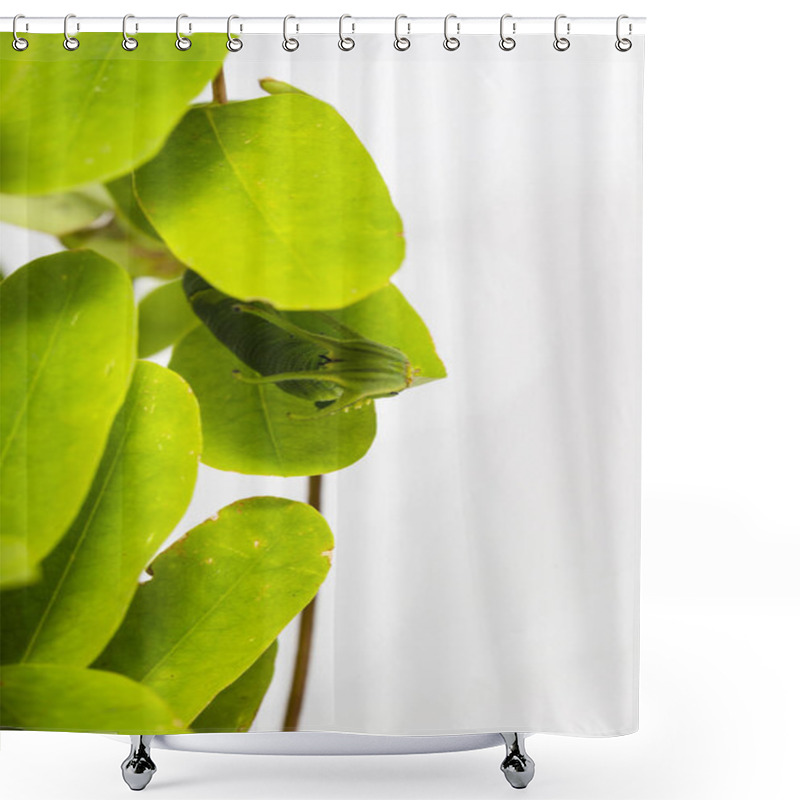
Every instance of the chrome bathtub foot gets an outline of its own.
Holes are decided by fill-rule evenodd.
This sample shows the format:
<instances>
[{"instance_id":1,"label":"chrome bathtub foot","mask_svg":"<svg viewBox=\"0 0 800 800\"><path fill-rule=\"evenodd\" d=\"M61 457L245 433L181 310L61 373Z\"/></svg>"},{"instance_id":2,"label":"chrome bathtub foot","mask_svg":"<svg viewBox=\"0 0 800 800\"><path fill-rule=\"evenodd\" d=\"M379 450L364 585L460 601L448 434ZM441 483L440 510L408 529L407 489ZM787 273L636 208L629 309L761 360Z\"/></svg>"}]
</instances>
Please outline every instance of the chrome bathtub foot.
<instances>
[{"instance_id":1,"label":"chrome bathtub foot","mask_svg":"<svg viewBox=\"0 0 800 800\"><path fill-rule=\"evenodd\" d=\"M525 789L534 776L535 764L525 750L524 737L521 733L501 733L506 746L506 756L500 767L510 785L517 789Z\"/></svg>"},{"instance_id":2,"label":"chrome bathtub foot","mask_svg":"<svg viewBox=\"0 0 800 800\"><path fill-rule=\"evenodd\" d=\"M131 750L129 755L121 765L123 779L130 788L135 791L141 791L148 785L156 771L156 766L150 755L150 746L153 736L137 735L131 735Z\"/></svg>"}]
</instances>

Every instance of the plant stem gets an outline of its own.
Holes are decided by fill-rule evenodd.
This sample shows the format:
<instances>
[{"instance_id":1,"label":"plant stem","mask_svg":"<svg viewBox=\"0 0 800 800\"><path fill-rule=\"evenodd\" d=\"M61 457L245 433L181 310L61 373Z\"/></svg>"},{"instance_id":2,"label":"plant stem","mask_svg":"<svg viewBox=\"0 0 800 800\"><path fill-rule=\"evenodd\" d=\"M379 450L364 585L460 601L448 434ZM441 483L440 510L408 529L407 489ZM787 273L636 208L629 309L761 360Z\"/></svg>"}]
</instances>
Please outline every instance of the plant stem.
<instances>
[{"instance_id":1,"label":"plant stem","mask_svg":"<svg viewBox=\"0 0 800 800\"><path fill-rule=\"evenodd\" d=\"M224 72L222 66L212 82L213 102L220 104L224 104L228 102Z\"/></svg>"},{"instance_id":2,"label":"plant stem","mask_svg":"<svg viewBox=\"0 0 800 800\"><path fill-rule=\"evenodd\" d=\"M300 626L294 673L283 727L283 731L296 731L302 708L310 658L316 599L316 595L301 613ZM308 504L317 510L321 512L322 475L309 476L309 483Z\"/></svg>"}]
</instances>

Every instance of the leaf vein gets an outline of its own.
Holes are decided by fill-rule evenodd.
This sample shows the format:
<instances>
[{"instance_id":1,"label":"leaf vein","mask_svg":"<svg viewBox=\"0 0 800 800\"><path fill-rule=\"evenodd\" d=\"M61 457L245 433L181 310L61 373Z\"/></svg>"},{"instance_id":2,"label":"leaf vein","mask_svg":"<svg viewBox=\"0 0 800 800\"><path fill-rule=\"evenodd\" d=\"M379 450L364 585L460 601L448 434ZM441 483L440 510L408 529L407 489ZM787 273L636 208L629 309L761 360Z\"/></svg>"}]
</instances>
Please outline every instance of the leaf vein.
<instances>
[{"instance_id":1,"label":"leaf vein","mask_svg":"<svg viewBox=\"0 0 800 800\"><path fill-rule=\"evenodd\" d=\"M292 256L294 261L293 266L299 266L305 273L309 280L313 281L314 276L302 256L297 251L291 241L284 238L279 229L265 214L263 210L251 193L249 188L227 151L208 107L205 107L204 112L222 154L242 189L244 194L264 223L273 233L275 237Z\"/></svg>"},{"instance_id":2,"label":"leaf vein","mask_svg":"<svg viewBox=\"0 0 800 800\"><path fill-rule=\"evenodd\" d=\"M266 432L272 446L279 467L283 472L284 468L284 460L279 445L278 440L273 429L266 395L266 387L262 385L257 385L256 387L259 397L259 406L264 422Z\"/></svg>"},{"instance_id":3,"label":"leaf vein","mask_svg":"<svg viewBox=\"0 0 800 800\"><path fill-rule=\"evenodd\" d=\"M78 539L59 580L51 595L28 645L20 661L26 662L34 645L40 634L62 590L63 586L74 564L78 552L82 546L107 489L116 469L117 463L124 449L130 430L134 414L130 413L128 417L118 446ZM132 404L135 408L136 402L144 389L144 381L142 381Z\"/></svg>"},{"instance_id":4,"label":"leaf vein","mask_svg":"<svg viewBox=\"0 0 800 800\"><path fill-rule=\"evenodd\" d=\"M242 581L258 564L258 560L254 558L229 586L223 594L181 635L164 655L140 678L139 682L144 684L159 667L174 654L187 638L211 616L215 613Z\"/></svg>"},{"instance_id":5,"label":"leaf vein","mask_svg":"<svg viewBox=\"0 0 800 800\"><path fill-rule=\"evenodd\" d=\"M63 325L66 312L81 281L85 268L81 266L80 271L72 285L60 310L58 318L41 359L31 380L23 403L7 437L6 441L0 454L0 468L1 468L23 419L27 414L31 399L34 393L54 346Z\"/></svg>"},{"instance_id":6,"label":"leaf vein","mask_svg":"<svg viewBox=\"0 0 800 800\"><path fill-rule=\"evenodd\" d=\"M85 93L84 99L77 113L72 117L73 123L73 130L63 151L69 154L72 150L76 140L81 131L83 121L87 115L87 112L95 99L96 92L90 90ZM92 80L91 87L96 86L110 64L110 54L114 52L116 43L112 41L103 59Z\"/></svg>"}]
</instances>

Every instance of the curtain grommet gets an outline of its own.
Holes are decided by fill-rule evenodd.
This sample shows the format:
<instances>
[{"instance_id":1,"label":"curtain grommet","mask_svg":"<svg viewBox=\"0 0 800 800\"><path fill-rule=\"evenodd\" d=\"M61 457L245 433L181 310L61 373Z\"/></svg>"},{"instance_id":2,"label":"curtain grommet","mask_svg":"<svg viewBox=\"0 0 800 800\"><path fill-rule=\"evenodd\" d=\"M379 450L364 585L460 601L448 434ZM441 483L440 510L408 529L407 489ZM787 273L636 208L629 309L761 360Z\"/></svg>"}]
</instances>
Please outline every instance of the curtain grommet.
<instances>
[{"instance_id":1,"label":"curtain grommet","mask_svg":"<svg viewBox=\"0 0 800 800\"><path fill-rule=\"evenodd\" d=\"M64 40L63 45L66 50L71 51L77 50L80 45L78 38L70 35L68 29L69 20L77 18L75 14L67 14L64 19ZM76 33L80 30L79 24L76 22Z\"/></svg>"},{"instance_id":2,"label":"curtain grommet","mask_svg":"<svg viewBox=\"0 0 800 800\"><path fill-rule=\"evenodd\" d=\"M239 52L244 47L241 38L233 36L231 28L231 24L234 19L239 19L238 15L229 15L227 22L227 37L226 48L231 52ZM242 27L240 24L240 32L242 31Z\"/></svg>"},{"instance_id":3,"label":"curtain grommet","mask_svg":"<svg viewBox=\"0 0 800 800\"><path fill-rule=\"evenodd\" d=\"M458 17L454 14L447 14L444 19L444 36L443 47L450 52L456 51L460 47L461 43L458 35L460 32L460 22L456 22L456 36L451 36L449 32L449 21Z\"/></svg>"},{"instance_id":4,"label":"curtain grommet","mask_svg":"<svg viewBox=\"0 0 800 800\"><path fill-rule=\"evenodd\" d=\"M291 14L284 17L283 26L283 38L282 47L287 52L294 52L299 48L300 44L298 39L293 37L288 37L288 28L289 20L293 20L297 18ZM296 31L299 31L299 25L296 25Z\"/></svg>"},{"instance_id":5,"label":"curtain grommet","mask_svg":"<svg viewBox=\"0 0 800 800\"><path fill-rule=\"evenodd\" d=\"M135 19L134 15L130 14L126 14L123 18L122 23L122 40L121 45L124 50L130 52L136 49L139 43L137 39L128 35L127 30L127 21L130 19ZM138 32L138 24L136 24L134 29Z\"/></svg>"},{"instance_id":6,"label":"curtain grommet","mask_svg":"<svg viewBox=\"0 0 800 800\"><path fill-rule=\"evenodd\" d=\"M14 16L12 23L12 46L16 51L21 52L27 49L29 45L28 40L17 35L17 24L19 19L25 19L24 15L19 14ZM26 30L27 28L27 22L26 24Z\"/></svg>"},{"instance_id":7,"label":"curtain grommet","mask_svg":"<svg viewBox=\"0 0 800 800\"><path fill-rule=\"evenodd\" d=\"M395 49L401 52L407 51L411 46L411 41L409 37L410 33L410 23L407 23L407 32L406 36L400 36L399 27L399 23L401 19L408 19L406 15L402 14L396 16L394 27L394 45Z\"/></svg>"},{"instance_id":8,"label":"curtain grommet","mask_svg":"<svg viewBox=\"0 0 800 800\"><path fill-rule=\"evenodd\" d=\"M560 52L565 52L570 48L571 44L570 40L566 37L570 34L571 25L568 21L566 25L566 36L561 36L559 33L559 21L568 17L564 14L560 14L555 17L554 24L554 37L553 48Z\"/></svg>"},{"instance_id":9,"label":"curtain grommet","mask_svg":"<svg viewBox=\"0 0 800 800\"><path fill-rule=\"evenodd\" d=\"M500 19L500 38L499 45L500 49L506 52L513 50L516 46L516 40L511 36L506 35L505 30L505 21L508 19L513 19L511 14L503 14ZM516 23L512 21L512 34L516 34Z\"/></svg>"},{"instance_id":10,"label":"curtain grommet","mask_svg":"<svg viewBox=\"0 0 800 800\"><path fill-rule=\"evenodd\" d=\"M344 19L352 19L352 16L348 14L344 14L339 19L339 38L338 45L339 49L345 52L348 52L353 50L355 46L355 40L350 36L345 37L343 31ZM351 22L352 32L353 34L355 31L355 24Z\"/></svg>"},{"instance_id":11,"label":"curtain grommet","mask_svg":"<svg viewBox=\"0 0 800 800\"><path fill-rule=\"evenodd\" d=\"M628 15L621 15L617 17L616 24L616 37L615 48L620 52L627 52L631 50L632 46L632 40L626 37L622 37L620 32L621 28L621 23L623 19L629 19ZM628 27L628 35L632 34L632 26L629 22Z\"/></svg>"},{"instance_id":12,"label":"curtain grommet","mask_svg":"<svg viewBox=\"0 0 800 800\"><path fill-rule=\"evenodd\" d=\"M183 51L190 49L192 43L190 39L186 37L181 33L180 26L181 20L188 18L188 14L179 14L176 19L176 41L175 45L178 50ZM191 33L191 23L189 23L189 33Z\"/></svg>"}]
</instances>

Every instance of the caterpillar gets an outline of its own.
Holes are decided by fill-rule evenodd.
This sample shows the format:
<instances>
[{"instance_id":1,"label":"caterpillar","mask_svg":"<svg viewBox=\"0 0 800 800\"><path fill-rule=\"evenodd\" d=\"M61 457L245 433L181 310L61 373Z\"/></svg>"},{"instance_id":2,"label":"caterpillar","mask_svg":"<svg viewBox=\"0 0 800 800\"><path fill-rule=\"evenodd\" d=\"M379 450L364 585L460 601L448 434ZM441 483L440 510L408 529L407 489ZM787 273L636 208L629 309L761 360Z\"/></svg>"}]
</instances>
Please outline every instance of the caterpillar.
<instances>
[{"instance_id":1,"label":"caterpillar","mask_svg":"<svg viewBox=\"0 0 800 800\"><path fill-rule=\"evenodd\" d=\"M310 401L318 411L305 418L315 418L359 407L375 399L393 396L411 385L414 372L406 355L396 348L368 339L322 311L294 312L293 317L304 320L302 326L268 303L261 301L241 301L217 290L195 272L187 270L183 278L184 292L194 312L217 339L241 361L257 373L258 377L249 377L236 370L235 377L247 383L269 383L292 395Z\"/></svg>"}]
</instances>

